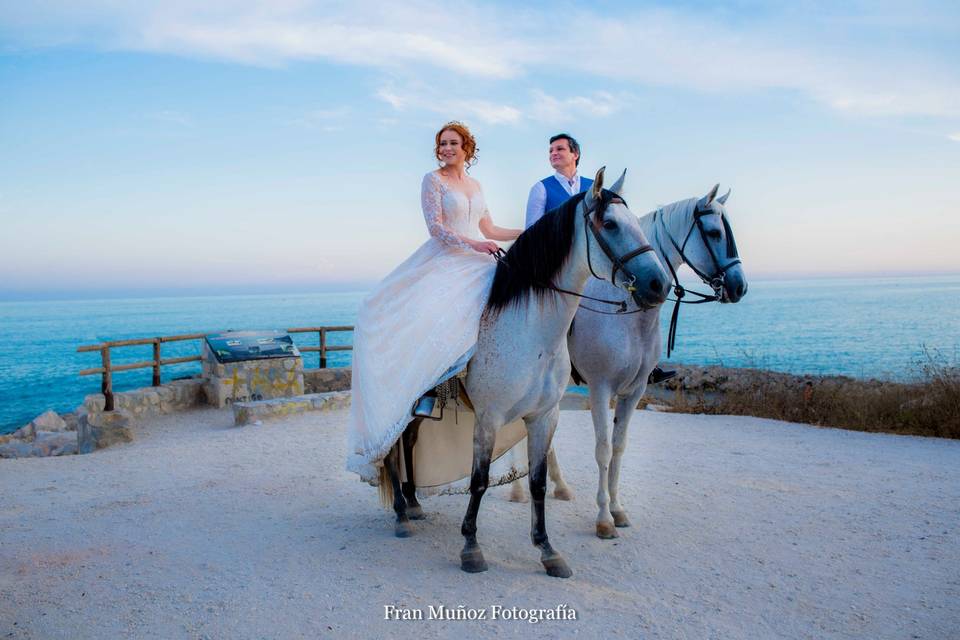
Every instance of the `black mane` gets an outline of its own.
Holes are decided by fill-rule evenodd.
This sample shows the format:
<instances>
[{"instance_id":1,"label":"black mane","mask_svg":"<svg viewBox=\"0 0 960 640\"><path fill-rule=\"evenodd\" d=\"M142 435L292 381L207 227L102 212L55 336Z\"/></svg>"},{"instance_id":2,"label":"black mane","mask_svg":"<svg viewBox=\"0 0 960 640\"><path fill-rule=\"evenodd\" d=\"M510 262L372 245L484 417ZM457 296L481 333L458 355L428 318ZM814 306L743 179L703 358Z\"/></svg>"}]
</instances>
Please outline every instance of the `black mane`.
<instances>
[{"instance_id":1,"label":"black mane","mask_svg":"<svg viewBox=\"0 0 960 640\"><path fill-rule=\"evenodd\" d=\"M547 213L520 235L508 251L502 262L497 267L487 306L488 311L495 314L513 304L519 304L527 299L532 291L540 299L549 290L546 285L550 283L564 264L572 247L575 228L574 217L578 205L586 197L584 192L570 198L563 204Z\"/></svg>"}]
</instances>

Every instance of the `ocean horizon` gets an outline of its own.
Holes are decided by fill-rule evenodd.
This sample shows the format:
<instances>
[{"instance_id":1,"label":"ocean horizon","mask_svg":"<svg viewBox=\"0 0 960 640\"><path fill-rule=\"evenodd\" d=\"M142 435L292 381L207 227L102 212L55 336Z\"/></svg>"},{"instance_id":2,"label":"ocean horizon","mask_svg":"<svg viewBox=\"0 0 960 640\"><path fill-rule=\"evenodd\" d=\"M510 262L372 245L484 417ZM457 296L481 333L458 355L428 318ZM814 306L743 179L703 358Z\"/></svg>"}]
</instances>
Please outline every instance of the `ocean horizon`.
<instances>
[{"instance_id":1,"label":"ocean horizon","mask_svg":"<svg viewBox=\"0 0 960 640\"><path fill-rule=\"evenodd\" d=\"M749 293L739 304L684 305L681 309L676 351L663 364L677 363L757 368L800 374L837 375L906 381L920 378L927 362L955 367L960 360L960 274L944 275L751 279ZM14 430L45 410L71 411L81 403L85 395L100 392L100 376L78 376L79 370L99 366L99 353L77 353L77 347L106 341L238 329L286 329L296 327L355 324L357 309L367 290L314 293L282 293L242 295L204 295L0 301L0 339L4 345L0 363L0 434ZM115 392L150 385L150 368L114 374ZM136 362L152 358L149 346L112 349L113 364ZM163 367L163 381L199 373L199 362ZM163 358L197 354L198 342L163 344ZM332 352L328 357L328 367L350 365L350 352ZM317 334L293 334L298 346L317 345ZM351 344L352 333L330 334L329 344ZM668 302L661 312L664 339L673 304ZM318 366L317 353L304 354L306 368ZM698 283L685 282L695 289L704 290Z\"/></svg>"}]
</instances>

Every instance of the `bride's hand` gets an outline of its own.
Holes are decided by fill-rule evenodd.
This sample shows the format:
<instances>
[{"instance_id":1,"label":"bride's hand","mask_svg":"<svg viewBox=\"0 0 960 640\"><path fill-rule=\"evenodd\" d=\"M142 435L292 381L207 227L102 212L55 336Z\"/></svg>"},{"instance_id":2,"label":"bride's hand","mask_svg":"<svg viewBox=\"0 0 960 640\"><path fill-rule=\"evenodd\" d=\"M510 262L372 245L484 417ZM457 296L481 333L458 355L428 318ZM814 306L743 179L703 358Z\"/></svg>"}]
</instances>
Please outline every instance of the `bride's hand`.
<instances>
[{"instance_id":1,"label":"bride's hand","mask_svg":"<svg viewBox=\"0 0 960 640\"><path fill-rule=\"evenodd\" d=\"M496 242L488 240L476 240L471 243L472 248L480 253L495 254L500 248Z\"/></svg>"}]
</instances>

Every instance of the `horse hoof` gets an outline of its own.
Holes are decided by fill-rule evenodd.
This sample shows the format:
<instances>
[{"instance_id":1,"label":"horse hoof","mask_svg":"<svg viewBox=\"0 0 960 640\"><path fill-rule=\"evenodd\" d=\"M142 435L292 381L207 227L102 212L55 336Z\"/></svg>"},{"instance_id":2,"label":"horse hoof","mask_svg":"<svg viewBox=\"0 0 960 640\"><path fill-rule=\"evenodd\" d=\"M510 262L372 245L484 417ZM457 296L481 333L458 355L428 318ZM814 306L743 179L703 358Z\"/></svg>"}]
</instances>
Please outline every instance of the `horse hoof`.
<instances>
[{"instance_id":1,"label":"horse hoof","mask_svg":"<svg viewBox=\"0 0 960 640\"><path fill-rule=\"evenodd\" d=\"M556 487L553 494L555 499L565 501L574 501L574 495L572 491L569 487Z\"/></svg>"},{"instance_id":2,"label":"horse hoof","mask_svg":"<svg viewBox=\"0 0 960 640\"><path fill-rule=\"evenodd\" d=\"M616 527L630 527L631 525L630 521L625 511L617 511L612 513L614 523Z\"/></svg>"},{"instance_id":3,"label":"horse hoof","mask_svg":"<svg viewBox=\"0 0 960 640\"><path fill-rule=\"evenodd\" d=\"M526 493L522 487L516 488L511 489L511 491L509 498L510 502L520 503L524 503L528 502L528 499Z\"/></svg>"},{"instance_id":4,"label":"horse hoof","mask_svg":"<svg viewBox=\"0 0 960 640\"><path fill-rule=\"evenodd\" d=\"M419 504L414 506L408 506L406 510L407 516L412 520L422 520L426 518L421 506Z\"/></svg>"},{"instance_id":5,"label":"horse hoof","mask_svg":"<svg viewBox=\"0 0 960 640\"><path fill-rule=\"evenodd\" d=\"M611 539L619 537L619 535L613 523L608 522L598 522L596 525L596 535L602 539Z\"/></svg>"},{"instance_id":6,"label":"horse hoof","mask_svg":"<svg viewBox=\"0 0 960 640\"><path fill-rule=\"evenodd\" d=\"M573 573L565 561L561 556L558 555L550 559L542 560L542 563L545 568L548 575L552 577L565 578L571 577Z\"/></svg>"},{"instance_id":7,"label":"horse hoof","mask_svg":"<svg viewBox=\"0 0 960 640\"><path fill-rule=\"evenodd\" d=\"M407 520L402 522L397 522L395 528L395 536L398 538L406 538L412 536L413 530L411 525Z\"/></svg>"},{"instance_id":8,"label":"horse hoof","mask_svg":"<svg viewBox=\"0 0 960 640\"><path fill-rule=\"evenodd\" d=\"M488 566L483 556L482 552L478 547L470 550L465 550L461 552L461 567L463 571L470 573L476 573L488 571Z\"/></svg>"}]
</instances>

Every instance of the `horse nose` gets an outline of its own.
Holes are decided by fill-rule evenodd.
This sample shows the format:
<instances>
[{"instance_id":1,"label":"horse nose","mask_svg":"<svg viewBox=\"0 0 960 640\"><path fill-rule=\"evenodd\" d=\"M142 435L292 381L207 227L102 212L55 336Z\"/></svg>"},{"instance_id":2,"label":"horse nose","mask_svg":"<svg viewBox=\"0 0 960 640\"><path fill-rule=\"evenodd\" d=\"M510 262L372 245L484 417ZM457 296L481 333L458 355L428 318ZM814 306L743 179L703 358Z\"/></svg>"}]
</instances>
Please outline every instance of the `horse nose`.
<instances>
[{"instance_id":1,"label":"horse nose","mask_svg":"<svg viewBox=\"0 0 960 640\"><path fill-rule=\"evenodd\" d=\"M746 293L747 287L746 283L741 282L737 288L736 292L738 299L743 297Z\"/></svg>"},{"instance_id":2,"label":"horse nose","mask_svg":"<svg viewBox=\"0 0 960 640\"><path fill-rule=\"evenodd\" d=\"M658 294L662 293L663 287L663 283L659 279L655 278L649 282L649 287L651 291Z\"/></svg>"}]
</instances>

